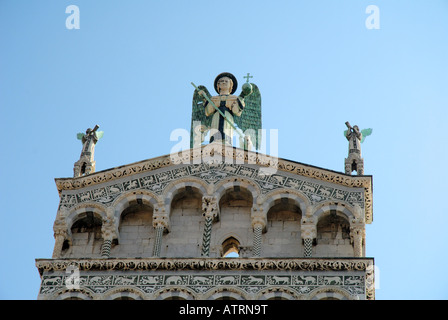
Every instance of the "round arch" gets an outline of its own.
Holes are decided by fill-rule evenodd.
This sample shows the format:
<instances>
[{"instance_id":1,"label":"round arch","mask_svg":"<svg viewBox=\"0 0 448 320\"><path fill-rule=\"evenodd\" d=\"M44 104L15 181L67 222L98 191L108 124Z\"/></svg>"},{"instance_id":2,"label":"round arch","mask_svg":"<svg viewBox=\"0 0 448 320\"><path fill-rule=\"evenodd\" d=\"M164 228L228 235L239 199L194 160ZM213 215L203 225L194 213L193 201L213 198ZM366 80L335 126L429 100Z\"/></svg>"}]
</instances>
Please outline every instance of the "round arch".
<instances>
[{"instance_id":1,"label":"round arch","mask_svg":"<svg viewBox=\"0 0 448 320\"><path fill-rule=\"evenodd\" d=\"M214 289L207 293L204 297L205 300L228 300L226 299L233 300L247 300L248 298L245 293L245 292L238 288L232 287L220 287Z\"/></svg>"},{"instance_id":2,"label":"round arch","mask_svg":"<svg viewBox=\"0 0 448 320\"><path fill-rule=\"evenodd\" d=\"M264 195L262 202L264 204L262 205L263 211L267 214L270 208L275 205L276 200L284 198L290 199L293 202L299 207L303 215L305 214L306 208L311 206L310 202L306 196L298 191L292 190L274 190Z\"/></svg>"},{"instance_id":3,"label":"round arch","mask_svg":"<svg viewBox=\"0 0 448 320\"><path fill-rule=\"evenodd\" d=\"M106 207L98 203L94 202L87 202L78 205L74 207L69 210L67 215L66 220L68 230L70 230L72 226L75 222L83 217L86 212L91 212L102 221L106 218L107 214L106 213Z\"/></svg>"},{"instance_id":4,"label":"round arch","mask_svg":"<svg viewBox=\"0 0 448 320\"><path fill-rule=\"evenodd\" d=\"M116 198L112 204L112 208L114 209L114 216L118 225L120 218L122 212L128 207L130 202L136 201L140 201L145 204L153 208L162 201L158 196L151 192L146 190L132 190L134 191L129 191Z\"/></svg>"},{"instance_id":5,"label":"round arch","mask_svg":"<svg viewBox=\"0 0 448 320\"><path fill-rule=\"evenodd\" d=\"M139 289L135 288L136 287L124 286L126 287L113 288L108 291L104 292L103 299L106 300L117 300L121 299L136 300L142 300L146 297L145 296L144 292Z\"/></svg>"},{"instance_id":6,"label":"round arch","mask_svg":"<svg viewBox=\"0 0 448 320\"><path fill-rule=\"evenodd\" d=\"M309 294L310 300L351 300L351 297L349 293L342 289L328 286L324 287L321 287L314 290Z\"/></svg>"},{"instance_id":7,"label":"round arch","mask_svg":"<svg viewBox=\"0 0 448 320\"><path fill-rule=\"evenodd\" d=\"M163 288L159 290L154 293L154 300L195 300L196 298L195 293L192 291L186 288L180 287L171 287L169 288Z\"/></svg>"},{"instance_id":8,"label":"round arch","mask_svg":"<svg viewBox=\"0 0 448 320\"><path fill-rule=\"evenodd\" d=\"M64 288L61 289L57 291L50 297L49 296L49 300L93 300L95 295L94 292L89 289L85 288L81 288L76 290L70 289L64 287Z\"/></svg>"},{"instance_id":9,"label":"round arch","mask_svg":"<svg viewBox=\"0 0 448 320\"><path fill-rule=\"evenodd\" d=\"M262 195L261 190L257 184L253 181L245 178L236 177L232 177L223 180L215 186L215 194L218 200L218 203L226 192L228 190L236 186L247 190L251 193L253 200L253 205L257 204L257 200Z\"/></svg>"},{"instance_id":10,"label":"round arch","mask_svg":"<svg viewBox=\"0 0 448 320\"><path fill-rule=\"evenodd\" d=\"M327 214L331 211L333 210L343 215L350 223L354 218L355 220L355 216L353 212L351 211L352 209L345 205L335 202L331 201L333 202L325 202L316 207L313 216L315 219L316 223L318 222L321 217Z\"/></svg>"},{"instance_id":11,"label":"round arch","mask_svg":"<svg viewBox=\"0 0 448 320\"><path fill-rule=\"evenodd\" d=\"M269 287L259 292L255 298L257 300L298 300L300 297L297 293L292 290L288 288L280 287Z\"/></svg>"},{"instance_id":12,"label":"round arch","mask_svg":"<svg viewBox=\"0 0 448 320\"><path fill-rule=\"evenodd\" d=\"M171 182L165 189L162 196L164 200L164 205L168 207L170 206L172 201L177 194L187 187L198 189L200 194L204 196L209 194L208 187L207 183L199 178L195 177L188 177Z\"/></svg>"}]
</instances>

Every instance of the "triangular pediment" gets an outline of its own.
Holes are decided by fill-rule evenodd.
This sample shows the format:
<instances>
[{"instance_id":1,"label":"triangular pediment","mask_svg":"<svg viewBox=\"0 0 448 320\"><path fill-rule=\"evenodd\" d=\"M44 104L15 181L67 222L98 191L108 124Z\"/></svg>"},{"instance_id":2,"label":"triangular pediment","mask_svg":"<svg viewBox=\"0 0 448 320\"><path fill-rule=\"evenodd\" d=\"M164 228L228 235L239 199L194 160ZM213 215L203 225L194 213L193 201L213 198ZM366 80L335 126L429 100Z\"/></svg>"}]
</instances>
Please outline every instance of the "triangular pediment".
<instances>
[{"instance_id":1,"label":"triangular pediment","mask_svg":"<svg viewBox=\"0 0 448 320\"><path fill-rule=\"evenodd\" d=\"M122 193L134 190L144 189L161 196L169 185L183 179L198 179L209 185L213 185L225 180L238 179L247 180L256 185L262 194L267 194L277 189L291 190L291 192L299 192L308 198L311 204L316 204L327 201L341 201L354 205L356 204L365 209L367 223L372 222L372 176L354 176L263 154L215 144L203 146L178 153L162 156L94 173L86 176L75 178L63 178L55 179L58 190L61 196L61 205L68 207L84 202L91 201L98 202L104 205L111 203Z\"/></svg>"}]
</instances>

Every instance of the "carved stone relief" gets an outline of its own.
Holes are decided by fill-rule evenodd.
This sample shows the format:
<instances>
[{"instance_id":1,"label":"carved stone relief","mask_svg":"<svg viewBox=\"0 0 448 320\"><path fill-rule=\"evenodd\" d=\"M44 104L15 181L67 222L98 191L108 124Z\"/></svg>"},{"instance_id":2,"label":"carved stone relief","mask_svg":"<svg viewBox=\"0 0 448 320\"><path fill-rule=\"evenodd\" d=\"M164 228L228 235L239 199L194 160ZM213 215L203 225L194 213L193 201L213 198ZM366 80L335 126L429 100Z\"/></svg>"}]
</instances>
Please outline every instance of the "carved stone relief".
<instances>
[{"instance_id":1,"label":"carved stone relief","mask_svg":"<svg viewBox=\"0 0 448 320\"><path fill-rule=\"evenodd\" d=\"M304 299L315 290L322 288L338 288L354 298L373 299L372 280L373 276L370 271L371 262L367 259L361 260L349 260L317 259L313 260L287 259L266 260L250 259L227 262L220 259L197 260L193 259L175 260L141 260L137 259L117 260L106 259L91 261L75 261L80 271L78 280L79 288L101 295L111 290L129 286L138 289L146 294L150 300L157 291L172 287L186 288L196 294L195 298L200 299L214 288L221 286L236 288L246 293L248 298L254 297L265 289L274 287L287 289ZM43 274L39 298L53 298L54 294L61 291L66 287L67 279L72 278L71 274L64 271L72 261L56 261L37 261L36 265Z\"/></svg>"}]
</instances>

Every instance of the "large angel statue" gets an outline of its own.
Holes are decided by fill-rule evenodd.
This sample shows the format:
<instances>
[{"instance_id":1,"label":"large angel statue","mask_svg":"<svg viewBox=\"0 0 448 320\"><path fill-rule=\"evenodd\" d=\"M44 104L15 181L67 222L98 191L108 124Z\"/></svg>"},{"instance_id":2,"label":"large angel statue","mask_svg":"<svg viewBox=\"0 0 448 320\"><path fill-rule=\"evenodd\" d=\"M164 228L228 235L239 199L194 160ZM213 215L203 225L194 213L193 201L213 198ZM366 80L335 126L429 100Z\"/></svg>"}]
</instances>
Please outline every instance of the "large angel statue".
<instances>
[{"instance_id":1,"label":"large angel statue","mask_svg":"<svg viewBox=\"0 0 448 320\"><path fill-rule=\"evenodd\" d=\"M94 150L95 146L99 139L103 137L104 132L102 131L96 132L99 127L97 124L94 129L88 128L85 133L77 133L77 139L81 141L83 145L81 153L80 158L74 165L74 177L78 177L83 175L92 173L95 171Z\"/></svg>"},{"instance_id":2,"label":"large angel statue","mask_svg":"<svg viewBox=\"0 0 448 320\"><path fill-rule=\"evenodd\" d=\"M204 85L196 87L193 95L190 143L191 147L197 146L203 142L206 135L210 131L210 142L214 142L221 141L226 144L232 145L235 130L240 136L240 145L245 149L249 150L253 147L259 149L261 142L261 100L261 96L258 87L254 84L249 82L249 74L245 77L248 81L242 86L242 91L239 96L234 95L237 89L238 83L234 75L227 72L218 75L214 81L214 87L218 95L212 96Z\"/></svg>"}]
</instances>

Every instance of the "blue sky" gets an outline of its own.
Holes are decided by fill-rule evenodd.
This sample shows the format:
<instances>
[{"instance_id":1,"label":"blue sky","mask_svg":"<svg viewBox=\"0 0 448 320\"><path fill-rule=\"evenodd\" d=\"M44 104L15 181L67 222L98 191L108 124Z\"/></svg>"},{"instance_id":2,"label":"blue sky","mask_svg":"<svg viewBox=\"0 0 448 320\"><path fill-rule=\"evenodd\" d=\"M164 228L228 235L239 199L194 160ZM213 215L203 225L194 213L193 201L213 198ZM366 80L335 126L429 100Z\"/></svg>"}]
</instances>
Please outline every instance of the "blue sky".
<instances>
[{"instance_id":1,"label":"blue sky","mask_svg":"<svg viewBox=\"0 0 448 320\"><path fill-rule=\"evenodd\" d=\"M97 171L167 154L178 141L170 141L170 133L178 128L190 129L193 83L212 88L214 78L221 72L232 72L242 85L244 75L250 71L262 94L263 128L279 130L278 157L342 172L348 146L343 134L345 121L374 130L362 145L366 174L373 175L373 223L367 226L367 256L374 257L380 276L376 299L448 299L448 281L443 271L448 262L447 247L448 208L446 194L448 153L445 140L448 99L448 1L350 0L280 1L79 1L24 1L0 0L0 127L3 133L0 167L1 226L0 239L0 299L36 299L40 282L34 259L51 257L54 241L52 228L59 201L54 178L73 176L73 163L79 159L82 144L75 138L77 133L99 124L105 135L97 144L95 156ZM80 29L67 29L65 8L76 4L80 10ZM376 5L380 11L380 29L366 29L368 5Z\"/></svg>"}]
</instances>

